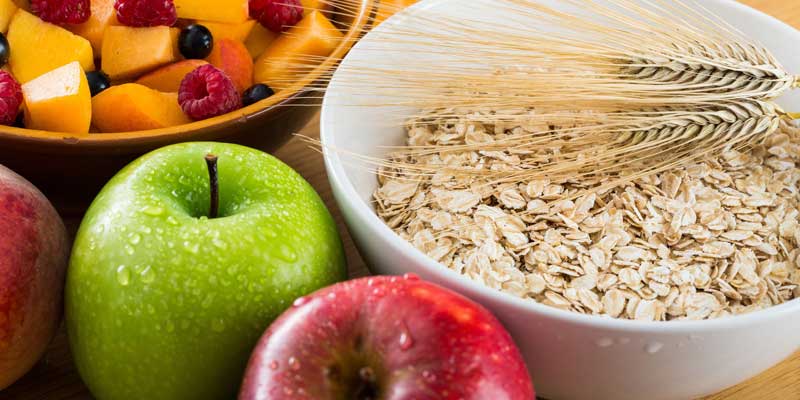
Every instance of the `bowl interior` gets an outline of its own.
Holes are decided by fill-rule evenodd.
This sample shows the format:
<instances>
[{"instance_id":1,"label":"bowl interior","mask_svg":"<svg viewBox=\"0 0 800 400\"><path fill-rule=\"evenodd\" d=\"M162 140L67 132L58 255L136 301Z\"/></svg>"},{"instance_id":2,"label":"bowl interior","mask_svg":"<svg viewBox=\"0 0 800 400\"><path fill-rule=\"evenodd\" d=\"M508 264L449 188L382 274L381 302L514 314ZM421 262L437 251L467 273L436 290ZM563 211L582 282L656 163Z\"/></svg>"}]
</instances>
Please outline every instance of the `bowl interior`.
<instances>
[{"instance_id":1,"label":"bowl interior","mask_svg":"<svg viewBox=\"0 0 800 400\"><path fill-rule=\"evenodd\" d=\"M378 185L373 166L364 163L359 156L382 158L391 151L390 147L405 144L406 134L398 122L418 111L406 101L413 98L413 94L379 90L383 85L392 86L388 80L397 78L378 74L370 77L369 83L375 90L353 91L353 87L363 87L364 75L359 69L364 65L389 65L413 57L420 62L411 68L434 72L435 64L431 60L446 59L464 63L462 58L443 52L430 51L424 39L409 42L391 41L392 36L400 32L432 32L443 33L441 26L431 23L439 13L465 18L477 23L504 24L510 29L522 29L528 21L517 21L507 15L507 10L493 6L493 0L477 0L466 2L455 0L425 0L398 14L371 32L355 46L334 76L324 99L321 126L322 140L326 148L324 152L331 180L345 193L338 201L350 203L359 215L360 220L368 223L383 235L392 236L391 241L401 241L374 213L372 195ZM733 1L721 0L708 0L702 5L739 29L747 36L769 48L780 62L790 71L800 71L800 52L796 52L794 44L800 42L800 32L773 18ZM800 89L782 97L778 102L788 111L800 110ZM403 244L408 251L418 253L414 256L433 268L445 269L426 257L412 246ZM544 309L544 306L527 302L529 306L546 313L572 313ZM621 326L635 321L596 319ZM464 278L459 285L473 288L473 283ZM784 306L796 308L800 303L799 299ZM502 295L510 302L520 304L512 296ZM561 315L565 318L586 318L581 315L570 316ZM558 7L559 1L544 1ZM786 309L780 305L773 309ZM682 323L669 323L674 327Z\"/></svg>"}]
</instances>

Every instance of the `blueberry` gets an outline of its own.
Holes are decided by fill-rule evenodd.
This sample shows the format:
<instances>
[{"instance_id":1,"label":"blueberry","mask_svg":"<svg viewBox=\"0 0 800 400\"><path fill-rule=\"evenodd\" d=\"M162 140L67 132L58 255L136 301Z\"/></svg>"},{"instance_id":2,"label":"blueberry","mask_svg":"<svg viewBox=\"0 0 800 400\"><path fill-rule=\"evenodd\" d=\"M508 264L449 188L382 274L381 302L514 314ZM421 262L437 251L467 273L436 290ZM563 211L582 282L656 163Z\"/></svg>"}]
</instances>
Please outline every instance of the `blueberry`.
<instances>
[{"instance_id":1,"label":"blueberry","mask_svg":"<svg viewBox=\"0 0 800 400\"><path fill-rule=\"evenodd\" d=\"M100 71L92 71L86 73L86 76L92 97L93 97L107 89L111 86L109 78L106 74Z\"/></svg>"},{"instance_id":2,"label":"blueberry","mask_svg":"<svg viewBox=\"0 0 800 400\"><path fill-rule=\"evenodd\" d=\"M19 128L25 128L25 115L23 110L20 110L14 123L13 126Z\"/></svg>"},{"instance_id":3,"label":"blueberry","mask_svg":"<svg viewBox=\"0 0 800 400\"><path fill-rule=\"evenodd\" d=\"M257 84L247 89L243 94L242 98L242 102L244 106L248 106L256 103L271 96L276 92L268 86L264 84Z\"/></svg>"},{"instance_id":4,"label":"blueberry","mask_svg":"<svg viewBox=\"0 0 800 400\"><path fill-rule=\"evenodd\" d=\"M213 37L210 31L205 26L197 24L192 24L183 29L180 34L178 43L181 54L187 59L203 59L209 56L213 48Z\"/></svg>"},{"instance_id":5,"label":"blueberry","mask_svg":"<svg viewBox=\"0 0 800 400\"><path fill-rule=\"evenodd\" d=\"M10 46L4 34L0 33L0 67L5 66L8 62L10 55Z\"/></svg>"}]
</instances>

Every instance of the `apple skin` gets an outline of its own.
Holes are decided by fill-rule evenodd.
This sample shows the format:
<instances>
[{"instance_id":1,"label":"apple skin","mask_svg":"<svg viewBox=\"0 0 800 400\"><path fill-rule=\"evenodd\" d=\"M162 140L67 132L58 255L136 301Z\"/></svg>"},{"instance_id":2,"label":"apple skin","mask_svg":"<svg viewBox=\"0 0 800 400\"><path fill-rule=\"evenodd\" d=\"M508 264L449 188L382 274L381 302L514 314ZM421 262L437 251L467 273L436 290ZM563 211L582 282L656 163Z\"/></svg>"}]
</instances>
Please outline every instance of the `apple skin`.
<instances>
[{"instance_id":1,"label":"apple skin","mask_svg":"<svg viewBox=\"0 0 800 400\"><path fill-rule=\"evenodd\" d=\"M315 191L301 176L272 156L243 146L215 143L185 143L166 147L139 158L116 175L106 186L91 205L77 235L67 280L66 315L70 344L80 375L98 400L218 399L235 398L251 349L268 325L300 296L346 278L346 265L342 245L333 219ZM209 177L204 157L210 152L219 157L220 218L209 219Z\"/></svg>"},{"instance_id":2,"label":"apple skin","mask_svg":"<svg viewBox=\"0 0 800 400\"><path fill-rule=\"evenodd\" d=\"M0 390L10 385L27 372L41 358L59 325L62 312L64 281L69 255L69 243L63 222L49 201L32 184L0 164Z\"/></svg>"},{"instance_id":3,"label":"apple skin","mask_svg":"<svg viewBox=\"0 0 800 400\"><path fill-rule=\"evenodd\" d=\"M519 351L506 330L486 309L458 294L412 276L364 278L332 286L300 299L270 327L259 342L249 363L238 400L362 400L371 399L394 400L531 400L535 398L533 386ZM374 378L373 384L368 384L358 376L365 372Z\"/></svg>"}]
</instances>

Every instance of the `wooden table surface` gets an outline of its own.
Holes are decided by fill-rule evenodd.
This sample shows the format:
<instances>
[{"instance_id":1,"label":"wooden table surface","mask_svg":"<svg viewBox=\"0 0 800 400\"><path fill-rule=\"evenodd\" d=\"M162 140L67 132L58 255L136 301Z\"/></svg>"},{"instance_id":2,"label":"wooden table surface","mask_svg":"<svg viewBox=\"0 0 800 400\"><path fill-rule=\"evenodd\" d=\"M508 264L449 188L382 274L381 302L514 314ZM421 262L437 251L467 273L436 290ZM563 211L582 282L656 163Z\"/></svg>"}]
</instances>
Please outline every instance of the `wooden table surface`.
<instances>
[{"instance_id":1,"label":"wooden table surface","mask_svg":"<svg viewBox=\"0 0 800 400\"><path fill-rule=\"evenodd\" d=\"M0 393L0 400L83 400L92 399L73 366L63 328L58 334L44 358L33 370L13 386ZM276 155L303 175L319 192L332 211L340 227L344 240L352 277L362 276L368 273L365 264L358 254L345 228L340 214L334 203L321 157L296 138L278 151ZM800 352L781 364L746 382L703 400L800 400ZM766 12L800 29L800 0L740 0L744 3ZM303 131L304 136L318 137L318 119L314 119ZM64 216L67 223L71 230L75 230L80 220L80 216Z\"/></svg>"}]
</instances>

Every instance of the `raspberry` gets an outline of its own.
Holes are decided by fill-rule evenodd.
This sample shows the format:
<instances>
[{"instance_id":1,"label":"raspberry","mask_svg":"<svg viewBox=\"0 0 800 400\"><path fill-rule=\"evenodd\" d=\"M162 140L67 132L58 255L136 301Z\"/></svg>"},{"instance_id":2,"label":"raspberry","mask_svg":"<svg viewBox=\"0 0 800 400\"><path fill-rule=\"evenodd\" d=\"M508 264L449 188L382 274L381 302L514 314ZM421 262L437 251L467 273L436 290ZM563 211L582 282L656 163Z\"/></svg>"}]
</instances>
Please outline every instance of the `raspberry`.
<instances>
[{"instance_id":1,"label":"raspberry","mask_svg":"<svg viewBox=\"0 0 800 400\"><path fill-rule=\"evenodd\" d=\"M21 107L23 100L22 90L20 84L14 79L12 75L5 71L0 70L0 124L5 125L11 125L15 123Z\"/></svg>"},{"instance_id":2,"label":"raspberry","mask_svg":"<svg viewBox=\"0 0 800 400\"><path fill-rule=\"evenodd\" d=\"M30 0L30 8L33 13L43 20L55 24L80 24L86 22L91 15L90 0Z\"/></svg>"},{"instance_id":3,"label":"raspberry","mask_svg":"<svg viewBox=\"0 0 800 400\"><path fill-rule=\"evenodd\" d=\"M295 25L303 18L303 9L300 0L249 0L250 17L260 22L265 27L274 32L279 33L286 29Z\"/></svg>"},{"instance_id":4,"label":"raspberry","mask_svg":"<svg viewBox=\"0 0 800 400\"><path fill-rule=\"evenodd\" d=\"M116 0L114 7L117 12L117 17L120 23L127 26L135 27L170 26L174 25L177 20L177 15L175 6L173 0Z\"/></svg>"},{"instance_id":5,"label":"raspberry","mask_svg":"<svg viewBox=\"0 0 800 400\"><path fill-rule=\"evenodd\" d=\"M224 114L233 111L242 107L241 98L232 80L222 71L211 65L207 64L199 67L187 75L181 83L179 91L179 102L184 112L191 118L195 120L201 120Z\"/></svg>"}]
</instances>

